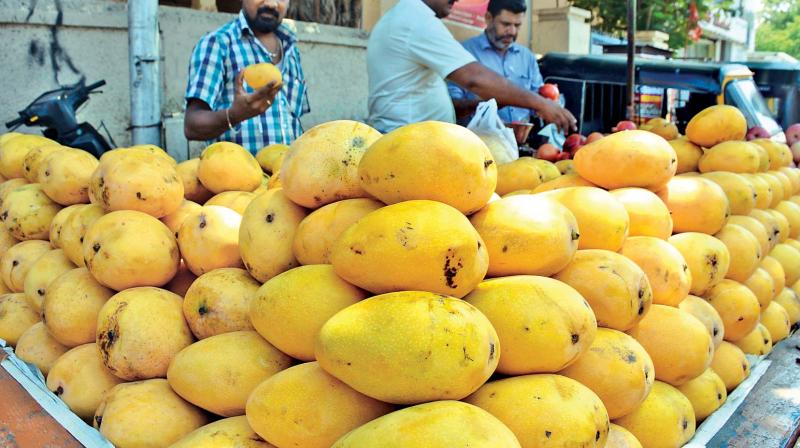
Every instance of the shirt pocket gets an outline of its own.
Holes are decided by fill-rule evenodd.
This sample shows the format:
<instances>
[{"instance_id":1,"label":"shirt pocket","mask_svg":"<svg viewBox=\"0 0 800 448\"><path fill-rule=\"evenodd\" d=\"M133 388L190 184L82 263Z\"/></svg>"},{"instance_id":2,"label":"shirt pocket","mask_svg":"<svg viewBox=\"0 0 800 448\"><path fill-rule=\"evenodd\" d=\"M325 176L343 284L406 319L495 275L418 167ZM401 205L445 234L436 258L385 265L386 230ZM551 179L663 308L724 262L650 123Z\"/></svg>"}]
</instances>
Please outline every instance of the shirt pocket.
<instances>
[{"instance_id":1,"label":"shirt pocket","mask_svg":"<svg viewBox=\"0 0 800 448\"><path fill-rule=\"evenodd\" d=\"M307 88L305 82L296 78L290 78L284 85L283 91L287 104L287 108L294 118L299 118L303 113L303 99L305 96Z\"/></svg>"},{"instance_id":2,"label":"shirt pocket","mask_svg":"<svg viewBox=\"0 0 800 448\"><path fill-rule=\"evenodd\" d=\"M508 78L512 83L521 88L525 90L530 90L531 80L530 76L527 72L521 73L516 73L512 72Z\"/></svg>"}]
</instances>

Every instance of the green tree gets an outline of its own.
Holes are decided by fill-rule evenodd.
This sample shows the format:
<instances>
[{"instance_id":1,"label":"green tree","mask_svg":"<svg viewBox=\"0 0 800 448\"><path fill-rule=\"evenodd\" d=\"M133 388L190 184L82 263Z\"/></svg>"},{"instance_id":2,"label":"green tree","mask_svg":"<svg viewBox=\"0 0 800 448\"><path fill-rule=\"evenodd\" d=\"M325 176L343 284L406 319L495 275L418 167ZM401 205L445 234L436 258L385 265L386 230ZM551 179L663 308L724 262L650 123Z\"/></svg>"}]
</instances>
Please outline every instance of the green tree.
<instances>
[{"instance_id":1,"label":"green tree","mask_svg":"<svg viewBox=\"0 0 800 448\"><path fill-rule=\"evenodd\" d=\"M800 4L795 1L775 0L766 0L763 15L763 22L757 31L756 40L756 46L758 51L781 51L800 59Z\"/></svg>"},{"instance_id":2,"label":"green tree","mask_svg":"<svg viewBox=\"0 0 800 448\"><path fill-rule=\"evenodd\" d=\"M690 0L637 0L637 30L658 30L669 34L669 44L671 48L683 48L687 43L688 37ZM619 0L574 0L573 5L593 11L593 27L607 33L620 37L624 37L627 27L627 2ZM697 0L696 4L701 18L711 9L727 8L731 1L709 0Z\"/></svg>"}]
</instances>

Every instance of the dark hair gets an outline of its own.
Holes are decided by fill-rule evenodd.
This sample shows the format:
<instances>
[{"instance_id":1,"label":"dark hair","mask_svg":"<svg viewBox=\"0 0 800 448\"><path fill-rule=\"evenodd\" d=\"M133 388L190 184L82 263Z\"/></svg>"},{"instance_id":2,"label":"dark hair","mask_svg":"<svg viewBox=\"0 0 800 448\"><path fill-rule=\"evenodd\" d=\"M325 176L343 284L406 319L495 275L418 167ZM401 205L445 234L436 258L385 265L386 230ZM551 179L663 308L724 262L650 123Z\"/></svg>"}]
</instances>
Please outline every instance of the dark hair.
<instances>
[{"instance_id":1,"label":"dark hair","mask_svg":"<svg viewBox=\"0 0 800 448\"><path fill-rule=\"evenodd\" d=\"M488 12L495 16L499 15L502 10L507 10L515 14L526 12L527 6L524 0L490 0L488 7Z\"/></svg>"}]
</instances>

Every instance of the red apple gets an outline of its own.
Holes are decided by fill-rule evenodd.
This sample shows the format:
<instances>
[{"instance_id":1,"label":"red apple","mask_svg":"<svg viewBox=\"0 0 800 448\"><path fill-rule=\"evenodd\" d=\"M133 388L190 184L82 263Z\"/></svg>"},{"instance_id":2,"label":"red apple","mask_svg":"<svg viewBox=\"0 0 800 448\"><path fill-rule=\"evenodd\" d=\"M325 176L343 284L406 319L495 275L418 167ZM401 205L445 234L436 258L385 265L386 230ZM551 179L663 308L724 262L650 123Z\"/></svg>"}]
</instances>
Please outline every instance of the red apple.
<instances>
[{"instance_id":1,"label":"red apple","mask_svg":"<svg viewBox=\"0 0 800 448\"><path fill-rule=\"evenodd\" d=\"M555 146L549 143L545 143L538 148L537 153L537 158L553 162L557 161L560 153L559 149Z\"/></svg>"},{"instance_id":2,"label":"red apple","mask_svg":"<svg viewBox=\"0 0 800 448\"><path fill-rule=\"evenodd\" d=\"M565 151L571 151L575 148L579 146L586 144L587 138L579 134L570 134L566 139L564 143L563 147Z\"/></svg>"},{"instance_id":3,"label":"red apple","mask_svg":"<svg viewBox=\"0 0 800 448\"><path fill-rule=\"evenodd\" d=\"M634 122L627 120L623 120L618 123L612 130L614 132L618 132L628 130L636 130L637 128L636 124Z\"/></svg>"},{"instance_id":4,"label":"red apple","mask_svg":"<svg viewBox=\"0 0 800 448\"><path fill-rule=\"evenodd\" d=\"M538 91L539 95L554 101L558 101L560 94L557 84L546 83L541 86Z\"/></svg>"},{"instance_id":5,"label":"red apple","mask_svg":"<svg viewBox=\"0 0 800 448\"><path fill-rule=\"evenodd\" d=\"M593 132L588 135L586 142L588 143L586 144L591 143L600 139L604 137L603 133L597 132Z\"/></svg>"},{"instance_id":6,"label":"red apple","mask_svg":"<svg viewBox=\"0 0 800 448\"><path fill-rule=\"evenodd\" d=\"M788 146L792 146L800 140L800 122L792 125L787 129L785 133Z\"/></svg>"},{"instance_id":7,"label":"red apple","mask_svg":"<svg viewBox=\"0 0 800 448\"><path fill-rule=\"evenodd\" d=\"M770 138L771 136L767 130L762 127L758 126L754 126L748 130L746 136L746 140L749 141L762 138Z\"/></svg>"}]
</instances>

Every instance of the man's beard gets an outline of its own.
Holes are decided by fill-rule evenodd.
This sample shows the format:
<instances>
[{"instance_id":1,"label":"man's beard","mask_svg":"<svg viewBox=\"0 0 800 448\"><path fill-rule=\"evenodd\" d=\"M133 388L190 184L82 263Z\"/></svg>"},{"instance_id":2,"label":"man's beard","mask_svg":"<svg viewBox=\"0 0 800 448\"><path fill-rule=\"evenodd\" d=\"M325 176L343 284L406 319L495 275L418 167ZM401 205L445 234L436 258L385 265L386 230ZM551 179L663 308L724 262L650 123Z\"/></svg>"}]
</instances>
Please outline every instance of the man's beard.
<instances>
[{"instance_id":1,"label":"man's beard","mask_svg":"<svg viewBox=\"0 0 800 448\"><path fill-rule=\"evenodd\" d=\"M498 36L494 30L492 30L487 32L487 35L492 46L499 50L505 50L509 48L513 44L516 39L516 36ZM510 38L511 42L505 42L501 39Z\"/></svg>"},{"instance_id":2,"label":"man's beard","mask_svg":"<svg viewBox=\"0 0 800 448\"><path fill-rule=\"evenodd\" d=\"M281 20L278 11L265 7L261 7L256 12L255 17L251 17L244 13L249 27L253 30L260 33L272 33L278 28L281 23Z\"/></svg>"}]
</instances>

